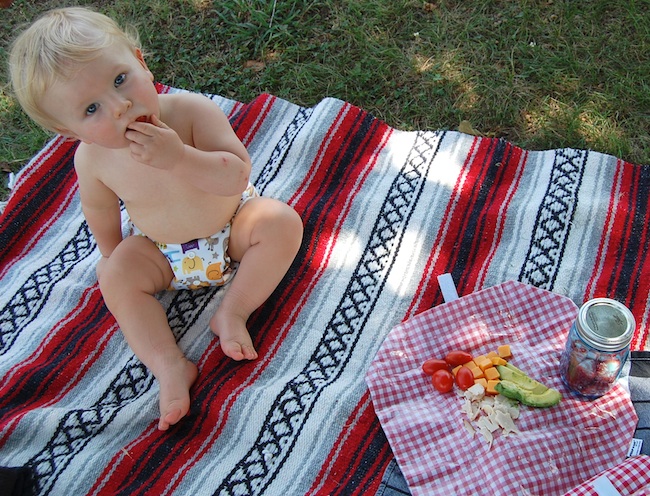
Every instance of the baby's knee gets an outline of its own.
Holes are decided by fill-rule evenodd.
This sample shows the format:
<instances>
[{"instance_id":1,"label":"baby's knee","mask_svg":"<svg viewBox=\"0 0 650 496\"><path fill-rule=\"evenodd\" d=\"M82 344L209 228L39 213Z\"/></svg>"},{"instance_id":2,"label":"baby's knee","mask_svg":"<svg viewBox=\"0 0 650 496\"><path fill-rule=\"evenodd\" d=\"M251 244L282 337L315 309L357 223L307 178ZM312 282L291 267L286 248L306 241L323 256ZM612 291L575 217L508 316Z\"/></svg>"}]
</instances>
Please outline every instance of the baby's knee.
<instances>
[{"instance_id":1,"label":"baby's knee","mask_svg":"<svg viewBox=\"0 0 650 496\"><path fill-rule=\"evenodd\" d=\"M114 263L114 261L109 258L103 257L98 264L96 269L98 282L101 292L105 299L110 298L114 295L119 293L120 289L122 286L119 265Z\"/></svg>"},{"instance_id":2,"label":"baby's knee","mask_svg":"<svg viewBox=\"0 0 650 496\"><path fill-rule=\"evenodd\" d=\"M298 213L290 206L286 204L286 208L283 213L283 222L290 242L294 244L297 250L302 241L304 227L302 219Z\"/></svg>"},{"instance_id":3,"label":"baby's knee","mask_svg":"<svg viewBox=\"0 0 650 496\"><path fill-rule=\"evenodd\" d=\"M151 241L143 237L133 236L122 241L109 257L102 261L98 267L98 277L99 285L103 295L122 297L133 291L144 292L153 294L168 287L173 275L166 258Z\"/></svg>"},{"instance_id":4,"label":"baby's knee","mask_svg":"<svg viewBox=\"0 0 650 496\"><path fill-rule=\"evenodd\" d=\"M297 252L301 244L303 235L303 221L297 212L290 205L280 202L276 202L273 209L269 211L269 215L263 222L266 226L268 232L272 233L269 238L270 242L283 248L283 251L292 256Z\"/></svg>"},{"instance_id":5,"label":"baby's knee","mask_svg":"<svg viewBox=\"0 0 650 496\"><path fill-rule=\"evenodd\" d=\"M98 280L100 280L104 271L104 268L107 262L108 258L103 256L102 257L99 261L96 267L96 275Z\"/></svg>"}]
</instances>

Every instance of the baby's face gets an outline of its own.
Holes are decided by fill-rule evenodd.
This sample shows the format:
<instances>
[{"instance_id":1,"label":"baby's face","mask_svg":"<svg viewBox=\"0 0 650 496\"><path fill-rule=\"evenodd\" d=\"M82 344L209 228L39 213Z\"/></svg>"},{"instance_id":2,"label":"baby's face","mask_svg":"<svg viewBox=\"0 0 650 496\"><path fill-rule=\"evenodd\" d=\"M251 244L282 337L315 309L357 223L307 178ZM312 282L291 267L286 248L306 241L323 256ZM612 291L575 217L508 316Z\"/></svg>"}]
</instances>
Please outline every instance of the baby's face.
<instances>
[{"instance_id":1,"label":"baby's face","mask_svg":"<svg viewBox=\"0 0 650 496\"><path fill-rule=\"evenodd\" d=\"M58 130L61 134L109 148L115 149L128 147L130 142L126 139L125 134L129 125L138 120L149 119L151 115L159 116L158 94L153 83L153 75L148 69L139 51L135 52L123 45L115 44L110 47L102 50L99 57L79 67L69 80L58 81L45 93L43 106L45 111L56 118L62 127Z\"/></svg>"}]
</instances>

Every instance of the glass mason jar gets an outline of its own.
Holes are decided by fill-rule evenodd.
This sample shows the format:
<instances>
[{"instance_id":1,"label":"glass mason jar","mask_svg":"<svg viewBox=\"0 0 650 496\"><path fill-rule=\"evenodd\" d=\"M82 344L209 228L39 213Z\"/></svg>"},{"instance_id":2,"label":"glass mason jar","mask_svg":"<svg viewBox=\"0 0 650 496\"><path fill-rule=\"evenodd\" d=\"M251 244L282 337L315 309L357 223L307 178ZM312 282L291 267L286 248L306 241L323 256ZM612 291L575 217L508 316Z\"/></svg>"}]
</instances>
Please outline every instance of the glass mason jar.
<instances>
[{"instance_id":1,"label":"glass mason jar","mask_svg":"<svg viewBox=\"0 0 650 496\"><path fill-rule=\"evenodd\" d=\"M560 371L563 382L571 391L587 399L595 399L605 394L611 389L618 378L630 351L630 344L635 328L635 320L629 309L617 301L606 298L596 298L585 303L580 309L578 315L569 332L565 348L560 361Z\"/></svg>"}]
</instances>

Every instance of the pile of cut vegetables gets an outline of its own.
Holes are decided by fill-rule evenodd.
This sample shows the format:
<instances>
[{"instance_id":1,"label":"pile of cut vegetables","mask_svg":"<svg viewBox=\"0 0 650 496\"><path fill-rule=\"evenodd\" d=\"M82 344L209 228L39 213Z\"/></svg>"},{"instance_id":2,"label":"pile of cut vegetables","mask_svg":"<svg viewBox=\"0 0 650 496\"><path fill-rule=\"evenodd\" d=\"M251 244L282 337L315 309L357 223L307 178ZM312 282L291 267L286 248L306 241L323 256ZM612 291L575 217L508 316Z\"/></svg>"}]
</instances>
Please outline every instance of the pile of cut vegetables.
<instances>
[{"instance_id":1,"label":"pile of cut vegetables","mask_svg":"<svg viewBox=\"0 0 650 496\"><path fill-rule=\"evenodd\" d=\"M449 352L444 359L429 359L422 364L422 369L424 373L431 376L432 383L435 389L442 393L451 392L455 383L463 392L476 384L481 384L485 390L486 394L494 395L499 394L495 387L499 382L500 374L495 366L507 364L507 359L512 357L510 345L500 345L498 349L487 354L474 357L466 351L456 350Z\"/></svg>"},{"instance_id":2,"label":"pile of cut vegetables","mask_svg":"<svg viewBox=\"0 0 650 496\"><path fill-rule=\"evenodd\" d=\"M519 417L519 402L531 406L551 406L559 402L561 395L557 392L530 378L521 371L507 362L513 357L509 345L502 345L495 351L475 357L465 351L457 350L449 352L444 359L433 358L425 361L422 365L423 372L431 377L432 386L440 393L450 393L456 385L461 391L460 396L465 400L461 408L468 418L462 419L465 428L473 437L478 430L488 444L488 450L491 446L496 432L500 432L502 436L520 433L514 421ZM501 385L501 374L506 374L506 381Z\"/></svg>"}]
</instances>

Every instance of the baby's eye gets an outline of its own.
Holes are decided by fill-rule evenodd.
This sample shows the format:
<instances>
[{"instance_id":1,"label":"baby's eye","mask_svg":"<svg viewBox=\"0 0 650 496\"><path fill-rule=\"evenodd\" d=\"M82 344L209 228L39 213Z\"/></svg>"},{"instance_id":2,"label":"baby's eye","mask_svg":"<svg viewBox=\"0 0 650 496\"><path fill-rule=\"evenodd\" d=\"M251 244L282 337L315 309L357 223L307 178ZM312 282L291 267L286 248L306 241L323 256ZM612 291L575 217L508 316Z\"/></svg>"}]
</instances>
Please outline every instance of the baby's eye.
<instances>
[{"instance_id":1,"label":"baby's eye","mask_svg":"<svg viewBox=\"0 0 650 496\"><path fill-rule=\"evenodd\" d=\"M126 74L121 74L117 76L114 81L114 86L117 87L124 83L124 82L126 78Z\"/></svg>"},{"instance_id":2,"label":"baby's eye","mask_svg":"<svg viewBox=\"0 0 650 496\"><path fill-rule=\"evenodd\" d=\"M95 113L98 110L99 106L98 104L92 104L87 107L86 112L87 115L91 115Z\"/></svg>"}]
</instances>

